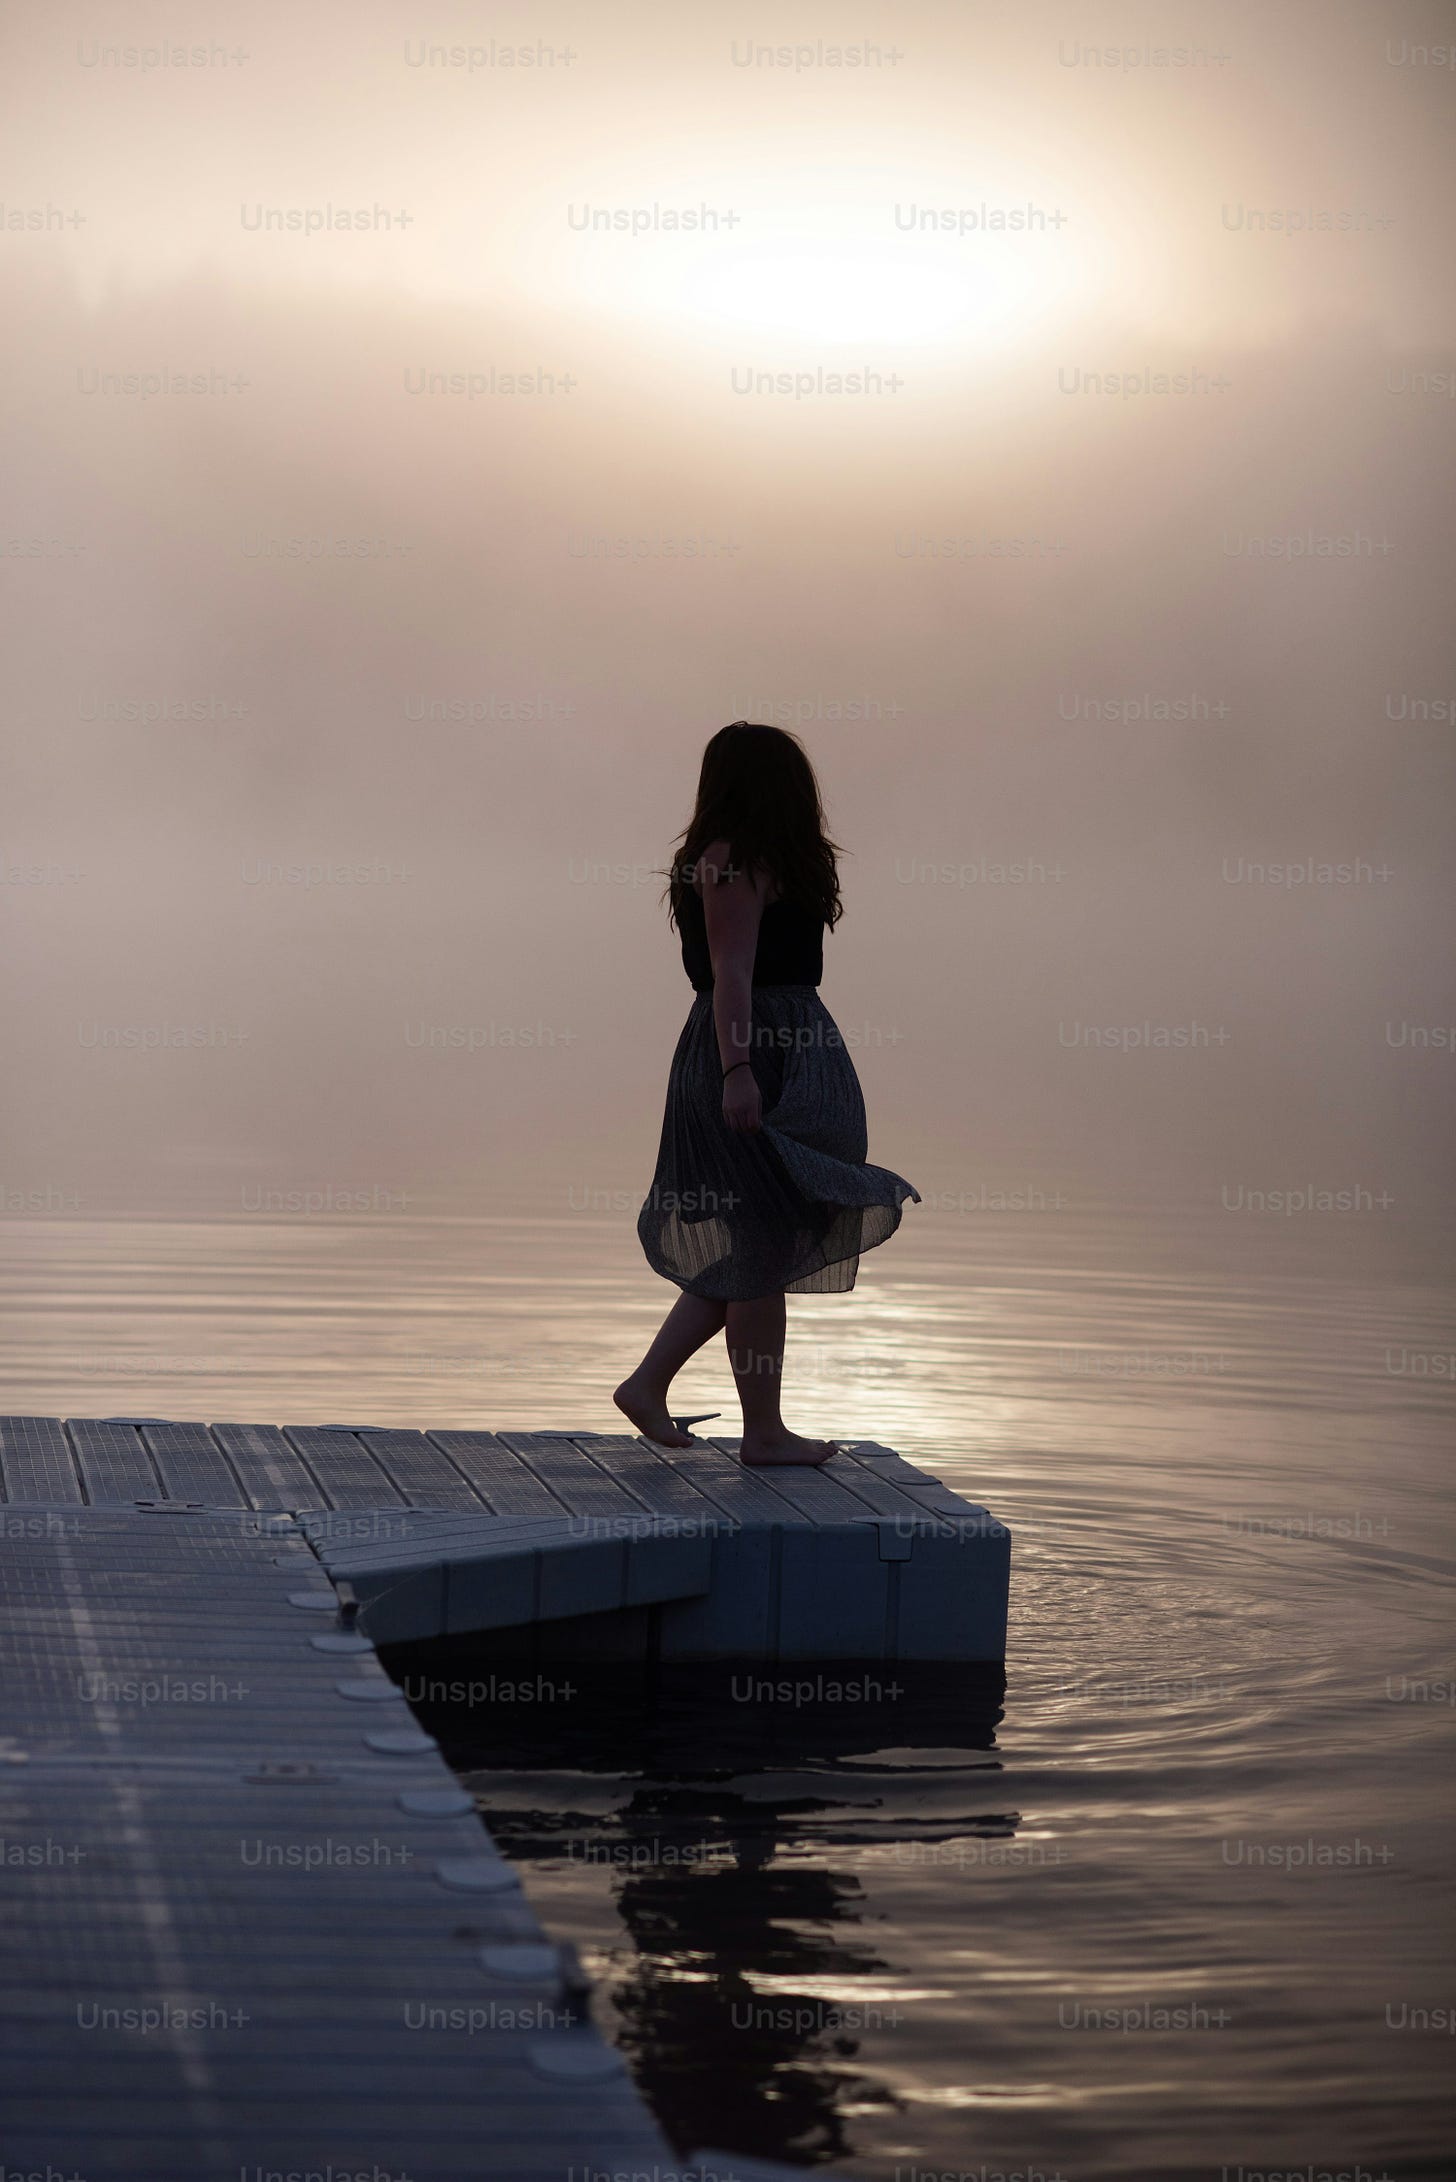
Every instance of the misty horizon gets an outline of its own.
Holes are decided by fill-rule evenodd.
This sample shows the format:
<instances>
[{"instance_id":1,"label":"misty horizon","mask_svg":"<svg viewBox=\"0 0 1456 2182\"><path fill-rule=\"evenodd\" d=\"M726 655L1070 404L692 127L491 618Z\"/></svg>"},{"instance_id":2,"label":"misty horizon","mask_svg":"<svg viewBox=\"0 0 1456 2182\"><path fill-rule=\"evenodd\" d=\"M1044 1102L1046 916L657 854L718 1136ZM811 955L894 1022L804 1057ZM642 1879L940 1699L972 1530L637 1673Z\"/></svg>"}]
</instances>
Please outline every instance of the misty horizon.
<instances>
[{"instance_id":1,"label":"misty horizon","mask_svg":"<svg viewBox=\"0 0 1456 2182\"><path fill-rule=\"evenodd\" d=\"M967 1189L1040 1173L1093 1192L1218 1204L1223 1188L1384 1187L1405 1219L1445 1214L1443 1028L1455 1020L1439 842L1451 746L1449 400L1456 372L1450 297L1429 276L1434 185L1449 167L1435 10L1357 11L1321 26L1160 10L1101 37L1037 8L1009 22L931 14L901 28L897 60L825 56L877 33L810 13L784 61L736 25L618 19L610 45L576 5L545 30L494 22L488 49L450 5L423 27L337 15L330 104L313 108L310 60L327 25L264 8L240 45L103 35L74 7L19 29L8 94L16 161L2 289L21 342L6 404L11 777L5 828L9 1209L50 1188L93 1207L226 1214L237 1188L407 1189L434 1205L479 1204L564 1160L613 1189L648 1171L685 983L657 895L707 736L742 715L804 736L845 855L846 918L826 950L826 1001L858 1041L877 1150ZM1399 165L1342 123L1354 95L1371 124L1402 131ZM363 232L310 222L345 206L390 210ZM255 231L257 206L302 212L296 230ZM1303 137L1271 127L1267 99L1302 117ZM672 207L734 223L663 228ZM583 233L581 207L627 219Z\"/></svg>"}]
</instances>

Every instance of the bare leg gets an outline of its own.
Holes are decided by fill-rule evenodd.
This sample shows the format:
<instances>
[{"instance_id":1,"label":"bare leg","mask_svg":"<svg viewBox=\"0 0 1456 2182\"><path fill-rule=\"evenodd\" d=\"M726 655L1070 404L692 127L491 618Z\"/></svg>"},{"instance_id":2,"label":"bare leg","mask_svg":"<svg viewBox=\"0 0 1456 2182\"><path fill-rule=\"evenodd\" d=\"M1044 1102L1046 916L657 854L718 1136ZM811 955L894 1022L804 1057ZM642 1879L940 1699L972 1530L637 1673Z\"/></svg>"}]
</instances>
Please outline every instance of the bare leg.
<instances>
[{"instance_id":1,"label":"bare leg","mask_svg":"<svg viewBox=\"0 0 1456 2182\"><path fill-rule=\"evenodd\" d=\"M671 1381L690 1357L725 1326L725 1303L681 1292L639 1366L614 1390L614 1403L645 1438L668 1446L683 1447L693 1444L692 1436L677 1429L668 1416L667 1397Z\"/></svg>"},{"instance_id":2,"label":"bare leg","mask_svg":"<svg viewBox=\"0 0 1456 2182\"><path fill-rule=\"evenodd\" d=\"M816 1465L828 1459L836 1450L833 1442L806 1439L787 1430L781 1418L780 1394L786 1325L785 1296L781 1293L728 1304L726 1324L727 1344L743 1415L741 1459L747 1466Z\"/></svg>"}]
</instances>

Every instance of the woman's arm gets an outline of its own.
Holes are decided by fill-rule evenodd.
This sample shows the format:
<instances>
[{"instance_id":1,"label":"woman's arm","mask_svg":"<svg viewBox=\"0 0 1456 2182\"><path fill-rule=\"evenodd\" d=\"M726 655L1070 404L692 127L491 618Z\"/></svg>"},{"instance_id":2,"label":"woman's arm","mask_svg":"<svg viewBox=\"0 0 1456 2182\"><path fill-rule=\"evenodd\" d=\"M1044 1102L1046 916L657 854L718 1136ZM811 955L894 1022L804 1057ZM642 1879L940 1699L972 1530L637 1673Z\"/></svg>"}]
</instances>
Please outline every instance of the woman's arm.
<instances>
[{"instance_id":1,"label":"woman's arm","mask_svg":"<svg viewBox=\"0 0 1456 2182\"><path fill-rule=\"evenodd\" d=\"M698 879L704 905L707 938L714 977L713 1012L723 1078L723 1115L729 1129L755 1131L761 1124L761 1099L751 1066L738 1065L752 1061L752 974L764 901L763 879L730 864L728 843L713 843L700 860Z\"/></svg>"}]
</instances>

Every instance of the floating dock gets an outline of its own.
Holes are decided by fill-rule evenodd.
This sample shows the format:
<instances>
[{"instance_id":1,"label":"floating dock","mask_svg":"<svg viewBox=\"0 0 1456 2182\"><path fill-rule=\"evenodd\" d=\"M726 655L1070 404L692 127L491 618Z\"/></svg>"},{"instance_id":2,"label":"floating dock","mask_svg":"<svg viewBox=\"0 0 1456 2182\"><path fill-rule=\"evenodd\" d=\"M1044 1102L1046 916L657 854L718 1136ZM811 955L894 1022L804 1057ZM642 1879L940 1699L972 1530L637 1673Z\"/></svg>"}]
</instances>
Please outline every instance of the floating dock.
<instances>
[{"instance_id":1,"label":"floating dock","mask_svg":"<svg viewBox=\"0 0 1456 2182\"><path fill-rule=\"evenodd\" d=\"M367 2174L396 2182L576 2182L602 2170L755 2182L787 2172L721 2151L675 2157L589 2014L588 1983L571 1949L548 1942L510 1866L379 1661L375 1646L461 1638L565 1658L991 1660L1003 1657L1009 1538L1003 1526L888 1450L857 1442L820 1472L744 1471L728 1442L669 1452L624 1437L17 1418L0 1420L0 1845L6 1966L0 1976L0 2167L112 2182L265 2182L269 2175Z\"/></svg>"}]
</instances>

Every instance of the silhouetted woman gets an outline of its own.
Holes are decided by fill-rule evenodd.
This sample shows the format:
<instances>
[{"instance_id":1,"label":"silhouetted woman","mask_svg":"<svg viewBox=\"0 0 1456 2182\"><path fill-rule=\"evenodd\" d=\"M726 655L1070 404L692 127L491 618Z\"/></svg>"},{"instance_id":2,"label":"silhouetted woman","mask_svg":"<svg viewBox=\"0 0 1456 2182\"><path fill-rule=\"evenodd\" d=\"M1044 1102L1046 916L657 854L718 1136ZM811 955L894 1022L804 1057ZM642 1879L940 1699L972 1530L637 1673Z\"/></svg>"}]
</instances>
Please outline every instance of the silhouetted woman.
<instances>
[{"instance_id":1,"label":"silhouetted woman","mask_svg":"<svg viewBox=\"0 0 1456 2182\"><path fill-rule=\"evenodd\" d=\"M646 1438L672 1447L693 1444L668 1415L669 1384L687 1359L723 1328L743 1414L742 1461L751 1464L818 1464L835 1452L834 1442L804 1438L786 1428L779 1410L787 1292L843 1292L853 1288L860 1254L893 1234L914 1187L888 1170L866 1164L866 1116L860 1085L844 1040L819 999L823 934L842 914L834 844L826 834L817 781L798 739L776 728L739 721L716 732L704 751L695 809L671 867L667 898L696 997L673 1056L656 1174L637 1227L649 1263L683 1291L639 1366L615 1391L615 1403Z\"/></svg>"}]
</instances>

